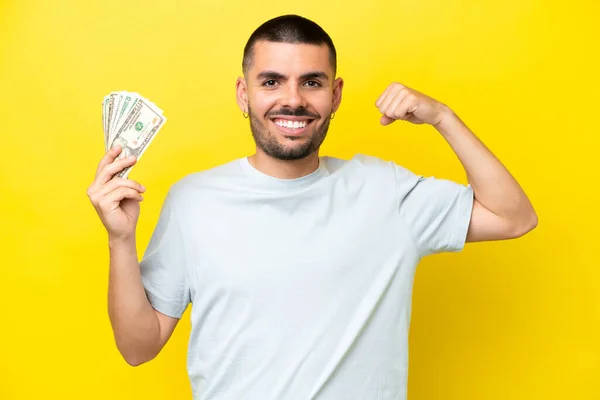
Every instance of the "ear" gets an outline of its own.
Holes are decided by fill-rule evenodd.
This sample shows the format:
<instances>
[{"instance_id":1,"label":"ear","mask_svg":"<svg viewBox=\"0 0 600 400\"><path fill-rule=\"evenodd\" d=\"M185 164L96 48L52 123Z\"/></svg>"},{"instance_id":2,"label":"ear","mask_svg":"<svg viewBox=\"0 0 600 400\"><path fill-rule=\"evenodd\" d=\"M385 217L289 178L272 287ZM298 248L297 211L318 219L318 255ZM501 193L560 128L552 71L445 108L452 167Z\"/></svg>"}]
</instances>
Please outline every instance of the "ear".
<instances>
[{"instance_id":1,"label":"ear","mask_svg":"<svg viewBox=\"0 0 600 400\"><path fill-rule=\"evenodd\" d=\"M342 95L342 91L344 83L344 82L342 78L338 78L334 81L333 86L332 111L336 112L339 107L341 103Z\"/></svg>"},{"instance_id":2,"label":"ear","mask_svg":"<svg viewBox=\"0 0 600 400\"><path fill-rule=\"evenodd\" d=\"M248 98L246 82L243 77L238 77L236 84L236 97L237 103L240 108L241 112L248 112Z\"/></svg>"}]
</instances>

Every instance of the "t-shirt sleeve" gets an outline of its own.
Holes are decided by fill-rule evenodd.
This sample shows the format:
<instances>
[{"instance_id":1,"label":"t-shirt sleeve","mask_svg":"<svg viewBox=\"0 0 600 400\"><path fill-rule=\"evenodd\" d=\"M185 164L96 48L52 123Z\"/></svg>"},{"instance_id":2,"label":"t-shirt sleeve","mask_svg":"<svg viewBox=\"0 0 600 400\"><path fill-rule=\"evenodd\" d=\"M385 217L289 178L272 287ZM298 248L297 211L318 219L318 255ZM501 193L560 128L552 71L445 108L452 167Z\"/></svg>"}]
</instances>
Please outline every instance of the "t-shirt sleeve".
<instances>
[{"instance_id":1,"label":"t-shirt sleeve","mask_svg":"<svg viewBox=\"0 0 600 400\"><path fill-rule=\"evenodd\" d=\"M140 265L142 282L149 300L154 309L166 315L176 318L180 318L190 302L190 293L186 268L186 258L184 240L176 211L172 192L169 192L162 207L158 221Z\"/></svg>"},{"instance_id":2,"label":"t-shirt sleeve","mask_svg":"<svg viewBox=\"0 0 600 400\"><path fill-rule=\"evenodd\" d=\"M399 191L399 207L400 213L410 232L421 256L444 252L456 252L462 250L465 244L473 206L474 196L472 186L459 184L448 180L419 176L402 167L394 165L397 187Z\"/></svg>"}]
</instances>

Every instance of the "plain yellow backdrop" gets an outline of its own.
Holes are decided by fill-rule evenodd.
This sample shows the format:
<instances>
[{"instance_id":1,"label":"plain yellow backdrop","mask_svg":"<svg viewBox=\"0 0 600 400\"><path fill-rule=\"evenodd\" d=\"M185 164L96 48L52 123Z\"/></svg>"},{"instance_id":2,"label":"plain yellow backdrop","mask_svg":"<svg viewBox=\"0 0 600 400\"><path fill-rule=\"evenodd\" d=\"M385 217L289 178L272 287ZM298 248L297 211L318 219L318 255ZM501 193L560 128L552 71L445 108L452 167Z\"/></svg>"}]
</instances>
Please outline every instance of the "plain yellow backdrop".
<instances>
[{"instance_id":1,"label":"plain yellow backdrop","mask_svg":"<svg viewBox=\"0 0 600 400\"><path fill-rule=\"evenodd\" d=\"M136 91L164 108L168 121L129 177L148 187L138 228L138 252L143 254L168 187L181 177L254 152L249 127L235 103L235 80L240 73L242 49L250 33L262 22L281 13L297 13L315 20L331 34L339 53L339 75L346 79L342 102L321 153L341 157L364 153L395 161L416 172L466 182L465 174L450 148L431 127L397 123L383 128L373 102L391 81L399 81L450 105L517 177L538 210L540 226L526 237L513 241L467 245L463 253L432 256L422 262L416 276L410 343L409 399L413 400L520 399L600 399L600 290L598 173L600 6L597 0L535 1L414 0L347 2L306 1L302 2L151 0L146 1L4 0L0 2L0 215L0 326L0 399L190 399L190 391L185 367L189 322L189 309L164 351L151 363L132 369L121 359L114 344L106 310L108 252L106 234L85 194L104 151L100 101L110 90Z\"/></svg>"}]
</instances>

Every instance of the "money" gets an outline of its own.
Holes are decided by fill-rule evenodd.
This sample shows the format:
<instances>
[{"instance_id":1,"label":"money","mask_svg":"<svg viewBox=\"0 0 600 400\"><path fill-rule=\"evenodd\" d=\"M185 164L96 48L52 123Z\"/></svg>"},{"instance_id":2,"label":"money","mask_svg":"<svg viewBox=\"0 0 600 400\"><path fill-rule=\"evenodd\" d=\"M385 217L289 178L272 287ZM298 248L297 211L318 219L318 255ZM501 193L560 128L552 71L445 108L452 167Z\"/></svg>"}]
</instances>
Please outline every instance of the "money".
<instances>
[{"instance_id":1,"label":"money","mask_svg":"<svg viewBox=\"0 0 600 400\"><path fill-rule=\"evenodd\" d=\"M102 105L102 120L104 132L105 151L117 145L121 146L121 152L117 159L133 155L139 160L166 121L163 111L153 103L136 93L124 91L110 93L104 97ZM126 178L132 167L128 167L116 175Z\"/></svg>"}]
</instances>

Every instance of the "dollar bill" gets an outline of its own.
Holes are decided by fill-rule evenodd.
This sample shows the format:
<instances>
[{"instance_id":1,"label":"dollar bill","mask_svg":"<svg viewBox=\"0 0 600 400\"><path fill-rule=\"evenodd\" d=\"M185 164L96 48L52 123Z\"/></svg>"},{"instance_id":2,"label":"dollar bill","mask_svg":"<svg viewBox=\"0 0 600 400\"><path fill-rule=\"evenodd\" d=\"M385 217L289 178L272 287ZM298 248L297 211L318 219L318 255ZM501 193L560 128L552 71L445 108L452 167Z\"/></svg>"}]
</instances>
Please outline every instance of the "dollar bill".
<instances>
[{"instance_id":1,"label":"dollar bill","mask_svg":"<svg viewBox=\"0 0 600 400\"><path fill-rule=\"evenodd\" d=\"M162 115L159 109L146 99L140 97L132 105L129 111L122 117L122 121L114 134L114 138L110 144L111 148L117 145L121 146L121 152L117 158L118 159L134 155L139 160L142 156L166 121L166 117ZM126 178L131 170L130 166L119 173L118 176Z\"/></svg>"},{"instance_id":2,"label":"dollar bill","mask_svg":"<svg viewBox=\"0 0 600 400\"><path fill-rule=\"evenodd\" d=\"M109 139L110 135L111 119L116 96L119 95L115 92L113 92L108 95L108 100L106 112L107 132Z\"/></svg>"},{"instance_id":3,"label":"dollar bill","mask_svg":"<svg viewBox=\"0 0 600 400\"><path fill-rule=\"evenodd\" d=\"M115 138L117 132L124 119L130 112L133 107L142 97L136 93L123 92L123 98L118 107L115 113L114 118L115 119L112 130L109 134L109 140L108 144L112 144Z\"/></svg>"},{"instance_id":4,"label":"dollar bill","mask_svg":"<svg viewBox=\"0 0 600 400\"><path fill-rule=\"evenodd\" d=\"M102 105L102 119L104 135L105 143L105 150L109 149L108 148L109 141L108 140L109 136L108 129L107 124L108 126L107 114L109 98L108 94L107 96L104 97Z\"/></svg>"},{"instance_id":5,"label":"dollar bill","mask_svg":"<svg viewBox=\"0 0 600 400\"><path fill-rule=\"evenodd\" d=\"M111 133L114 133L116 120L117 120L116 116L119 108L120 108L123 98L123 92L117 92L114 97L114 101L112 109L112 112L110 116L109 136L109 140L110 138Z\"/></svg>"}]
</instances>

